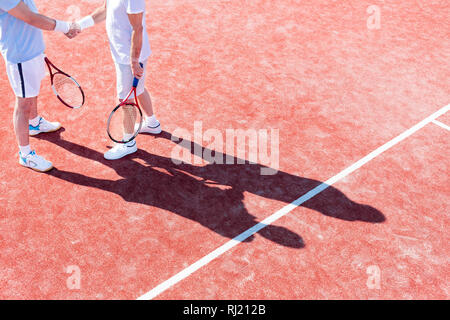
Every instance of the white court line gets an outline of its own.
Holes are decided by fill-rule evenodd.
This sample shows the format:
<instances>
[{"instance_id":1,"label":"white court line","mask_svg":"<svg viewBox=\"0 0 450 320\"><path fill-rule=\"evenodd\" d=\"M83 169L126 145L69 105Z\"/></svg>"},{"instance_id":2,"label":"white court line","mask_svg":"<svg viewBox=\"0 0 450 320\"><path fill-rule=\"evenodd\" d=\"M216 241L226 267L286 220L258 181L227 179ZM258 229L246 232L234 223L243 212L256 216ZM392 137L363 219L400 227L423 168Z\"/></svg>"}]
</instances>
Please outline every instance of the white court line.
<instances>
[{"instance_id":1,"label":"white court line","mask_svg":"<svg viewBox=\"0 0 450 320\"><path fill-rule=\"evenodd\" d=\"M293 202L287 205L267 218L208 254L202 258L138 298L138 300L149 300L154 298L163 292L176 284L232 248L265 227L271 224L302 204L315 196L373 159L382 153L408 137L448 111L450 108L449 104L415 125L398 136L381 146L339 173L305 194Z\"/></svg>"},{"instance_id":2,"label":"white court line","mask_svg":"<svg viewBox=\"0 0 450 320\"><path fill-rule=\"evenodd\" d=\"M450 131L450 127L443 123L437 120L433 120L432 122L437 125L449 131Z\"/></svg>"}]
</instances>

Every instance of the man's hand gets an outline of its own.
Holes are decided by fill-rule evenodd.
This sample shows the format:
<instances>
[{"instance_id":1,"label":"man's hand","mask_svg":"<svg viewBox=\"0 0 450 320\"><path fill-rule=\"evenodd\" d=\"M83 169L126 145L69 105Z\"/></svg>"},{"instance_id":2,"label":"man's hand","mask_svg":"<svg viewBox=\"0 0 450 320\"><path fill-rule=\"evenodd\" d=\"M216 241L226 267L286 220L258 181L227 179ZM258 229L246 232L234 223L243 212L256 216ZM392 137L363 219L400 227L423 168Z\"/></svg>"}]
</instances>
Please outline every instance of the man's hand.
<instances>
[{"instance_id":1,"label":"man's hand","mask_svg":"<svg viewBox=\"0 0 450 320\"><path fill-rule=\"evenodd\" d=\"M131 66L132 72L135 78L136 77L137 79L141 79L144 73L144 69L141 67L139 62L137 61L132 61Z\"/></svg>"},{"instance_id":2,"label":"man's hand","mask_svg":"<svg viewBox=\"0 0 450 320\"><path fill-rule=\"evenodd\" d=\"M70 31L65 34L69 39L73 39L75 37L80 33L81 33L81 28L76 22L72 22L70 26Z\"/></svg>"}]
</instances>

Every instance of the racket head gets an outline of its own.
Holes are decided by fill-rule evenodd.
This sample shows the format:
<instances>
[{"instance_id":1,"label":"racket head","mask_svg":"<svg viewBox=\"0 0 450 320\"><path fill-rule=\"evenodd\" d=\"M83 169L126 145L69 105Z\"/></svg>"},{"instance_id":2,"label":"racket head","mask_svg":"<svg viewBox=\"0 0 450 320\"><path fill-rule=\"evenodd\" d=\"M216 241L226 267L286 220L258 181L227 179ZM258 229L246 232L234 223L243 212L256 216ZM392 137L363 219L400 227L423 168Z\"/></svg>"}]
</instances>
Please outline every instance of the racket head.
<instances>
[{"instance_id":1,"label":"racket head","mask_svg":"<svg viewBox=\"0 0 450 320\"><path fill-rule=\"evenodd\" d=\"M142 126L142 121L143 115L141 110L138 105L132 102L123 102L116 106L113 110L109 116L107 124L107 132L109 137L113 142L118 143L127 143L134 140L139 133ZM124 134L132 135L128 139L124 139Z\"/></svg>"},{"instance_id":2,"label":"racket head","mask_svg":"<svg viewBox=\"0 0 450 320\"><path fill-rule=\"evenodd\" d=\"M58 99L66 106L70 108L76 109L81 108L84 104L85 100L85 96L83 91L81 87L76 80L72 77L62 72L58 71L52 75L51 81L53 90Z\"/></svg>"}]
</instances>

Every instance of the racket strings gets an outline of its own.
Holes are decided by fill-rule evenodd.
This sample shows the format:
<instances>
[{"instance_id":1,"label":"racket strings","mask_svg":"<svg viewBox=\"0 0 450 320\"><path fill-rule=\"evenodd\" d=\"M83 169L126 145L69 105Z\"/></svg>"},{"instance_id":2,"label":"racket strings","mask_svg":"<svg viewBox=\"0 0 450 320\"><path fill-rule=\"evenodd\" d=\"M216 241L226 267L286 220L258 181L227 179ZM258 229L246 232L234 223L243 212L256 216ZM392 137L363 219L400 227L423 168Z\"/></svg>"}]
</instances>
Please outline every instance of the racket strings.
<instances>
[{"instance_id":1,"label":"racket strings","mask_svg":"<svg viewBox=\"0 0 450 320\"><path fill-rule=\"evenodd\" d=\"M137 115L137 111L136 107L133 106L135 105L125 105L120 109L122 109L122 113L124 134L130 135L135 133L135 126Z\"/></svg>"},{"instance_id":2,"label":"racket strings","mask_svg":"<svg viewBox=\"0 0 450 320\"><path fill-rule=\"evenodd\" d=\"M57 94L65 103L74 108L81 107L84 101L83 96L79 87L71 78L65 75L61 74L55 74L53 81L53 86Z\"/></svg>"},{"instance_id":3,"label":"racket strings","mask_svg":"<svg viewBox=\"0 0 450 320\"><path fill-rule=\"evenodd\" d=\"M108 133L114 142L128 142L134 139L138 134L139 124L142 120L142 114L136 105L132 104L123 105L114 111L110 116L108 123Z\"/></svg>"}]
</instances>

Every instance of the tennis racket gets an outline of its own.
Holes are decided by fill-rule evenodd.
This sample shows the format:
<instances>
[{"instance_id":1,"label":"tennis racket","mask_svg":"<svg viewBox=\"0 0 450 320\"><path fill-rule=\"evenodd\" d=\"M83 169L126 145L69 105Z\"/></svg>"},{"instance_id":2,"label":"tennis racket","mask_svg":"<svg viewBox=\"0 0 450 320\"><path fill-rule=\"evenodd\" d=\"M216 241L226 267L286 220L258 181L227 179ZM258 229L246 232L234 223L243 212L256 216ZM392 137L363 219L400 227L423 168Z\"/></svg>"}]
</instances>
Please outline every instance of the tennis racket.
<instances>
[{"instance_id":1,"label":"tennis racket","mask_svg":"<svg viewBox=\"0 0 450 320\"><path fill-rule=\"evenodd\" d=\"M66 106L70 108L76 109L81 108L84 104L85 100L85 96L83 91L81 87L75 79L55 66L46 56L45 61L49 70L52 89L59 100Z\"/></svg>"},{"instance_id":2,"label":"tennis racket","mask_svg":"<svg viewBox=\"0 0 450 320\"><path fill-rule=\"evenodd\" d=\"M134 78L132 88L126 98L118 105L113 109L108 119L107 126L107 133L111 140L117 143L128 143L136 138L142 126L142 120L143 116L137 97L137 87L140 79ZM143 67L142 63L139 64Z\"/></svg>"}]
</instances>

